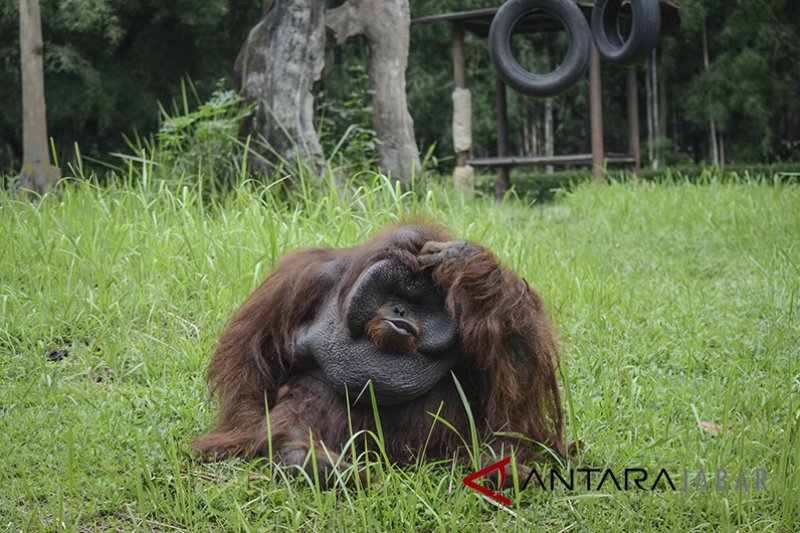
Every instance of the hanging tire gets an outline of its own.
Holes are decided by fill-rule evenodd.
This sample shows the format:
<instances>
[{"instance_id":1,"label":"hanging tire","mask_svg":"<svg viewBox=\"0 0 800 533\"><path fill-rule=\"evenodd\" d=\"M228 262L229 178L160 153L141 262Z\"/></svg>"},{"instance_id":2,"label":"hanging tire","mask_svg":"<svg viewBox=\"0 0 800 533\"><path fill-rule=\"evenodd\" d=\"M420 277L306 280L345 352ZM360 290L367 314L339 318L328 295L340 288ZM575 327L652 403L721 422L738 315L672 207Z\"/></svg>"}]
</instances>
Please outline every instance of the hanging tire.
<instances>
[{"instance_id":1,"label":"hanging tire","mask_svg":"<svg viewBox=\"0 0 800 533\"><path fill-rule=\"evenodd\" d=\"M632 27L627 40L623 40L618 27L619 13L622 0L597 0L592 10L592 32L597 49L603 59L615 65L626 66L637 64L647 57L655 47L658 41L661 21L660 9L658 0L631 0L630 4L632 12Z\"/></svg>"},{"instance_id":2,"label":"hanging tire","mask_svg":"<svg viewBox=\"0 0 800 533\"><path fill-rule=\"evenodd\" d=\"M589 61L591 49L591 32L585 17L576 3L571 0L509 0L499 8L491 24L488 40L490 58L498 75L507 85L520 92L534 96L546 97L560 93L573 85L585 71ZM568 50L564 60L554 71L544 74L537 74L525 70L513 56L511 41L514 28L527 16L534 11L543 12L562 24L568 35Z\"/></svg>"}]
</instances>

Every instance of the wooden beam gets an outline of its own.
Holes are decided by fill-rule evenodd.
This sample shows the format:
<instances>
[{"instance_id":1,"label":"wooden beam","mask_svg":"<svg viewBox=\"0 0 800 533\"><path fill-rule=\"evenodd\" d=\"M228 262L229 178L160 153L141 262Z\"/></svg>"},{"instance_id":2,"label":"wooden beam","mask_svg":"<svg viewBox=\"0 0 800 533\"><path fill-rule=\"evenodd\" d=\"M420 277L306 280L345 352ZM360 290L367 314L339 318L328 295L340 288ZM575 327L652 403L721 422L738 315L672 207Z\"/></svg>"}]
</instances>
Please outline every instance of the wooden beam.
<instances>
[{"instance_id":1,"label":"wooden beam","mask_svg":"<svg viewBox=\"0 0 800 533\"><path fill-rule=\"evenodd\" d=\"M603 180L604 162L603 118L602 101L602 87L601 64L600 56L593 43L592 48L589 71L590 81L590 111L591 133L592 163L592 172L595 180Z\"/></svg>"},{"instance_id":2,"label":"wooden beam","mask_svg":"<svg viewBox=\"0 0 800 533\"><path fill-rule=\"evenodd\" d=\"M466 30L483 38L487 37L491 23L499 7L492 7L464 11L454 12L418 17L411 20L412 25L446 22L460 22ZM549 31L563 31L563 25L551 17L547 17L540 13L533 13L532 15L519 22L513 33L531 33ZM677 5L671 0L659 0L661 15L661 23L660 34L674 36L678 35L680 28L680 11ZM593 3L580 1L576 3L590 23ZM620 19L623 23L630 21L631 10L629 5L623 5L619 11ZM430 3L436 5L435 1Z\"/></svg>"},{"instance_id":3,"label":"wooden beam","mask_svg":"<svg viewBox=\"0 0 800 533\"><path fill-rule=\"evenodd\" d=\"M508 156L508 126L507 103L507 92L505 83L496 75L496 97L497 119L497 133L498 157L501 158ZM507 166L500 166L498 176L495 183L495 192L497 200L502 200L506 191L511 187L510 176L510 168Z\"/></svg>"},{"instance_id":4,"label":"wooden beam","mask_svg":"<svg viewBox=\"0 0 800 533\"><path fill-rule=\"evenodd\" d=\"M640 134L638 94L638 88L636 66L630 66L627 72L627 115L629 135L628 150L634 157L634 173L638 178L641 173L641 157Z\"/></svg>"},{"instance_id":5,"label":"wooden beam","mask_svg":"<svg viewBox=\"0 0 800 533\"><path fill-rule=\"evenodd\" d=\"M580 165L589 165L592 161L592 154L589 153L585 154L580 154L549 156L516 156L480 158L468 159L466 163L473 166L481 166L500 167L552 165L557 166ZM631 154L617 154L609 153L605 155L605 159L608 163L631 164L635 162L635 157Z\"/></svg>"}]
</instances>

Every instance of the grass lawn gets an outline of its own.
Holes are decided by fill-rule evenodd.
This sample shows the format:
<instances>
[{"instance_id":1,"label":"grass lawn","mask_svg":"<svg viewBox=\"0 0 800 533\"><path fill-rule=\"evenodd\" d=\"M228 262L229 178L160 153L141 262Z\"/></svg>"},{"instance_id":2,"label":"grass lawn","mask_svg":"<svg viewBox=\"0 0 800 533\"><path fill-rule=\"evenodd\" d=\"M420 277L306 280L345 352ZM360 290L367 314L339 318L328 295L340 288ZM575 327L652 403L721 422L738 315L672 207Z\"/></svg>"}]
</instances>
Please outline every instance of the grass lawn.
<instances>
[{"instance_id":1,"label":"grass lawn","mask_svg":"<svg viewBox=\"0 0 800 533\"><path fill-rule=\"evenodd\" d=\"M545 206L456 200L440 190L416 196L379 185L356 190L345 199L307 194L287 204L266 188L240 187L221 200L201 202L196 190L150 184L99 188L76 181L36 205L0 196L0 528L15 530L329 530L447 531L705 529L793 531L800 525L800 186L762 181L731 183L587 184ZM513 494L510 507L496 505L462 484L468 468L429 464L404 470L378 464L379 480L371 487L322 491L260 461L199 465L189 452L190 439L210 428L216 411L204 384L204 369L221 326L285 251L308 245L342 246L360 242L386 223L414 213L425 213L448 225L456 235L481 242L535 286L547 301L563 338L562 390L567 408L567 439L584 441L580 465L622 473L625 468L666 469L679 490L661 484L654 490L619 490L612 485L550 490L528 488ZM757 468L766 472L766 490L754 490ZM728 473L727 491L715 486L718 468ZM740 469L749 485L733 487ZM690 485L684 492L684 468Z\"/></svg>"}]
</instances>

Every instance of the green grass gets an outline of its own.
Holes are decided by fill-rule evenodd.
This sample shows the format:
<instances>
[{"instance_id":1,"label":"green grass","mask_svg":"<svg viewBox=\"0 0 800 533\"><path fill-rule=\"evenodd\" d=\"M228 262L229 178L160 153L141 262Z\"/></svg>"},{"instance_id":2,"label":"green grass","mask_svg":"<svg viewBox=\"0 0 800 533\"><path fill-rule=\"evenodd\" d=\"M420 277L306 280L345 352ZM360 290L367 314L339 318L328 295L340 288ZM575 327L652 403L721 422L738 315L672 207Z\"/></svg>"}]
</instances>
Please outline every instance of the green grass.
<instances>
[{"instance_id":1,"label":"green grass","mask_svg":"<svg viewBox=\"0 0 800 533\"><path fill-rule=\"evenodd\" d=\"M450 197L444 190L414 195L377 183L343 196L300 193L288 203L268 188L244 185L215 200L189 186L131 183L99 188L77 180L35 204L0 195L0 527L12 530L339 530L567 530L710 529L790 531L800 529L800 187L757 180L724 184L706 179L703 184L585 184L549 205L534 206ZM400 469L377 465L378 483L366 488L322 491L260 461L196 464L188 449L189 442L212 425L215 409L203 381L204 368L222 324L286 251L305 246L345 246L362 241L384 224L415 213L426 213L448 225L456 235L484 243L542 293L562 333L565 354L562 381L568 412L567 438L585 442L581 464L618 471L628 467L694 472L766 468L768 491L648 491L526 490L512 496L512 507L500 508L461 484L467 469L443 464ZM54 363L46 356L69 343L69 356ZM716 438L698 424L712 421L724 429Z\"/></svg>"}]
</instances>

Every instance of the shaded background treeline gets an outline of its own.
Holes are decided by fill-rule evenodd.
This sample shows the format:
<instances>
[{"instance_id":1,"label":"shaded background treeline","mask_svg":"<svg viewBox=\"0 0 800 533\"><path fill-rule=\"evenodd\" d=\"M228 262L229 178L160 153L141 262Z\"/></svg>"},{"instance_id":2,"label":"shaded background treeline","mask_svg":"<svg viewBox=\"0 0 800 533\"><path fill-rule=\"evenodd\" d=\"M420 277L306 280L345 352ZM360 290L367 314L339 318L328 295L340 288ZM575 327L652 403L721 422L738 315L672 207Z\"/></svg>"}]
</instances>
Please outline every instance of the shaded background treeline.
<instances>
[{"instance_id":1,"label":"shaded background treeline","mask_svg":"<svg viewBox=\"0 0 800 533\"><path fill-rule=\"evenodd\" d=\"M233 62L251 27L258 21L268 1L224 0L162 2L139 0L42 0L48 130L62 163L73 157L72 148L78 142L82 152L99 158L123 147L123 134L150 134L160 126L159 102L166 105L180 94L182 81L191 80L201 102L217 88L233 87ZM648 62L640 66L640 110L644 118L648 92L654 97L659 126L650 143L643 123L644 156L671 165L705 162L710 160L709 124L713 121L725 163L769 163L800 160L800 3L790 0L678 0L682 16L681 36L662 38L654 70ZM450 93L452 89L451 32L447 23L412 26L408 78L409 105L422 151L432 146L444 170L452 164ZM317 117L322 141L337 139L352 125L352 156L370 157L369 82L363 66L369 54L366 44L356 39L335 52L336 66L320 88ZM21 110L17 0L0 0L0 172L13 172L21 154ZM493 154L495 149L494 79L484 41L468 34L466 42L468 83L473 95L473 145L476 156ZM555 153L572 153L589 151L587 79L553 100ZM534 154L539 150L545 102L510 93L509 106L512 154ZM624 92L625 70L604 67L605 142L608 151L624 151L627 141ZM501 4L484 0L411 0L412 17ZM536 36L520 47L534 65L542 65ZM708 68L703 65L703 33L707 36Z\"/></svg>"}]
</instances>

